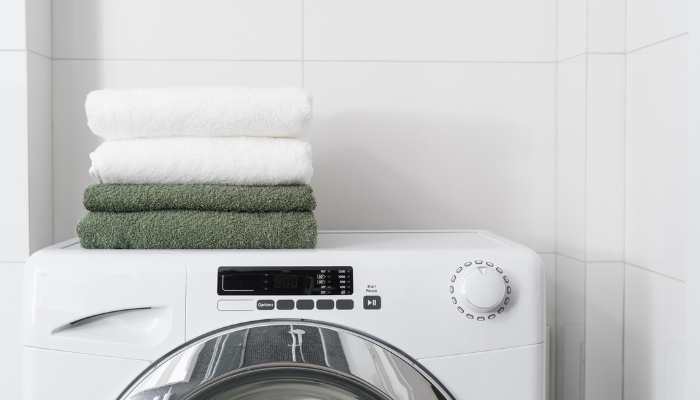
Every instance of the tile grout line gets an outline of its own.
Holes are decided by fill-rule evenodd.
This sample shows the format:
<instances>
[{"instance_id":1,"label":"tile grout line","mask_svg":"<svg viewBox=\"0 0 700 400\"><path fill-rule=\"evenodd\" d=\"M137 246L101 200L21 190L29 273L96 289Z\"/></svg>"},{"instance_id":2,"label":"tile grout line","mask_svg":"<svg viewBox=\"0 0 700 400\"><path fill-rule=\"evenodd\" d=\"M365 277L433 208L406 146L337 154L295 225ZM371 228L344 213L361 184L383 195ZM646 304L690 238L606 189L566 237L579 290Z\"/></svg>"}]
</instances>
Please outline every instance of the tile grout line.
<instances>
[{"instance_id":1,"label":"tile grout line","mask_svg":"<svg viewBox=\"0 0 700 400\"><path fill-rule=\"evenodd\" d=\"M652 270L638 265L627 262L625 262L625 264L645 271L651 273L679 282L685 284L686 282L678 278L672 277L668 275L655 271Z\"/></svg>"},{"instance_id":2,"label":"tile grout line","mask_svg":"<svg viewBox=\"0 0 700 400\"><path fill-rule=\"evenodd\" d=\"M50 129L51 155L51 209L51 242L55 244L55 194L54 196L55 191L53 171L54 171L54 154L53 117L54 94L53 89L54 88L53 81L53 47L54 43L53 38L53 20L54 0L50 0L51 14L51 30L50 28L51 36L51 59L50 82L50 122L51 120Z\"/></svg>"},{"instance_id":3,"label":"tile grout line","mask_svg":"<svg viewBox=\"0 0 700 400\"><path fill-rule=\"evenodd\" d=\"M677 38L686 35L690 32L686 32L679 34L659 41L631 50L625 53L628 54L636 52L640 50L646 49L663 43Z\"/></svg>"},{"instance_id":4,"label":"tile grout line","mask_svg":"<svg viewBox=\"0 0 700 400\"><path fill-rule=\"evenodd\" d=\"M585 261L562 253L557 253L558 256L560 256L576 261L583 263L594 264L616 263L625 263L625 261L623 260L614 260L594 261Z\"/></svg>"},{"instance_id":5,"label":"tile grout line","mask_svg":"<svg viewBox=\"0 0 700 400\"><path fill-rule=\"evenodd\" d=\"M587 178L587 147L588 143L587 139L588 129L589 75L589 55L587 54L589 49L589 1L586 0L585 42L584 69L585 73L584 104L584 177L583 185L584 187L584 207L583 214L584 220L583 257L587 261ZM583 345L581 383L581 400L585 400L586 396L586 370L587 326L587 308L588 286L587 288L588 275L587 271L588 267L584 260L583 266L583 272L584 276L583 283L583 305L584 309L583 318Z\"/></svg>"},{"instance_id":6,"label":"tile grout line","mask_svg":"<svg viewBox=\"0 0 700 400\"><path fill-rule=\"evenodd\" d=\"M625 40L624 48L625 52L624 59L625 64L624 71L624 93L623 97L624 105L623 140L623 192L622 215L623 222L622 231L623 240L622 257L626 261L626 198L627 193L626 189L627 141L627 54L627 0L625 0L625 12L624 16L625 34L624 38ZM625 364L626 342L625 338L626 330L626 270L625 263L623 263L622 320L622 366L621 399L625 399Z\"/></svg>"},{"instance_id":7,"label":"tile grout line","mask_svg":"<svg viewBox=\"0 0 700 400\"><path fill-rule=\"evenodd\" d=\"M564 59L560 60L557 61L557 64L565 62L573 59L586 54L586 52L582 52L582 53L577 54L573 56L568 57Z\"/></svg>"},{"instance_id":8,"label":"tile grout line","mask_svg":"<svg viewBox=\"0 0 700 400\"><path fill-rule=\"evenodd\" d=\"M304 0L301 0L301 78L302 88L306 87L304 79L305 75L305 64L304 60L305 56L304 51L304 35L305 31L304 8Z\"/></svg>"},{"instance_id":9,"label":"tile grout line","mask_svg":"<svg viewBox=\"0 0 700 400\"><path fill-rule=\"evenodd\" d=\"M126 61L149 62L303 62L337 62L360 63L424 63L447 64L556 64L558 61L490 61L468 60L345 60L303 59L158 59L136 58L50 58L55 61ZM16 50L20 52L25 50ZM8 51L16 51L14 50L5 50Z\"/></svg>"}]
</instances>

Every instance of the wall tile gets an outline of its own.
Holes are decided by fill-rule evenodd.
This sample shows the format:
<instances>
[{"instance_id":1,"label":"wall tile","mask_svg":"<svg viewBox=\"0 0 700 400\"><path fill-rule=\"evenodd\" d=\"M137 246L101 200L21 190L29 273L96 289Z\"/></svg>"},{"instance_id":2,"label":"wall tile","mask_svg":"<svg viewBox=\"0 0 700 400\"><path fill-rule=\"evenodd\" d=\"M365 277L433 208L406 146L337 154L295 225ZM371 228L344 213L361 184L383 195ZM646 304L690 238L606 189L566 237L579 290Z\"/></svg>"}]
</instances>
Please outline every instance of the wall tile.
<instances>
[{"instance_id":1,"label":"wall tile","mask_svg":"<svg viewBox=\"0 0 700 400\"><path fill-rule=\"evenodd\" d=\"M557 377L556 400L583 400L584 332L585 305L584 301L585 279L585 263L563 256L557 256L556 318L557 322L556 338L557 348Z\"/></svg>"},{"instance_id":2,"label":"wall tile","mask_svg":"<svg viewBox=\"0 0 700 400\"><path fill-rule=\"evenodd\" d=\"M195 2L183 0L122 0L118 1L100 0L86 2L79 0L53 0L53 32L54 54L55 58L150 59L215 59L238 60L300 60L302 53L302 13L301 0L273 0L257 1L235 0L204 0Z\"/></svg>"},{"instance_id":3,"label":"wall tile","mask_svg":"<svg viewBox=\"0 0 700 400\"><path fill-rule=\"evenodd\" d=\"M625 273L625 331L624 336L625 346L624 363L625 367L624 386L624 399L630 400L682 399L684 386L685 296L685 283L633 266L627 265Z\"/></svg>"},{"instance_id":4,"label":"wall tile","mask_svg":"<svg viewBox=\"0 0 700 400\"><path fill-rule=\"evenodd\" d=\"M488 229L525 244L540 252L553 252L555 236L555 64L467 63L398 63L306 62L305 67L305 86L315 95L313 137L315 174L312 183L318 203L315 213L321 229L451 229L474 227Z\"/></svg>"},{"instance_id":5,"label":"wall tile","mask_svg":"<svg viewBox=\"0 0 700 400\"><path fill-rule=\"evenodd\" d=\"M625 52L626 34L626 0L587 0L587 35L588 39L587 44L587 51L592 52L617 52L621 53Z\"/></svg>"},{"instance_id":6,"label":"wall tile","mask_svg":"<svg viewBox=\"0 0 700 400\"><path fill-rule=\"evenodd\" d=\"M688 32L688 0L629 0L627 4L627 51L632 51L683 33Z\"/></svg>"},{"instance_id":7,"label":"wall tile","mask_svg":"<svg viewBox=\"0 0 700 400\"><path fill-rule=\"evenodd\" d=\"M101 139L91 133L86 123L84 104L86 94L93 90L105 88L123 88L208 85L235 86L301 86L301 62L218 62L196 61L55 61L53 63L53 152L54 180L54 238L56 242L75 237L75 225L83 213L82 192L90 183L95 183L87 173L90 166L89 154L101 143Z\"/></svg>"},{"instance_id":8,"label":"wall tile","mask_svg":"<svg viewBox=\"0 0 700 400\"><path fill-rule=\"evenodd\" d=\"M22 50L26 48L25 0L3 0L0 4L0 50Z\"/></svg>"},{"instance_id":9,"label":"wall tile","mask_svg":"<svg viewBox=\"0 0 700 400\"><path fill-rule=\"evenodd\" d=\"M22 317L21 312L23 272L23 264L14 264L0 263L0 315L3 321L3 328L0 332L0 353L4 362L0 362L0 390L3 398L12 399L21 399L21 368L17 367L21 364L21 324Z\"/></svg>"},{"instance_id":10,"label":"wall tile","mask_svg":"<svg viewBox=\"0 0 700 400\"><path fill-rule=\"evenodd\" d=\"M622 400L623 392L623 333L624 271L624 263L586 263L585 325L585 398L592 400Z\"/></svg>"},{"instance_id":11,"label":"wall tile","mask_svg":"<svg viewBox=\"0 0 700 400\"><path fill-rule=\"evenodd\" d=\"M0 210L0 220L3 226L8 228L0 229L0 261L11 262L23 261L29 256L28 239L28 211L27 106L27 51L14 51L12 52L0 52L0 187L7 189L2 191L2 206Z\"/></svg>"},{"instance_id":12,"label":"wall tile","mask_svg":"<svg viewBox=\"0 0 700 400\"><path fill-rule=\"evenodd\" d=\"M686 152L688 111L687 106L688 92L687 35L627 55L626 176L626 225L625 242L627 262L682 280L685 274L685 239L687 168Z\"/></svg>"},{"instance_id":13,"label":"wall tile","mask_svg":"<svg viewBox=\"0 0 700 400\"><path fill-rule=\"evenodd\" d=\"M559 0L557 5L558 13L558 24L557 41L558 45L557 60L564 60L581 54L587 51L587 0Z\"/></svg>"},{"instance_id":14,"label":"wall tile","mask_svg":"<svg viewBox=\"0 0 700 400\"><path fill-rule=\"evenodd\" d=\"M305 60L403 60L422 61L426 60L461 61L554 61L556 52L556 2L552 0L537 0L529 2L506 0L499 2L429 2L417 0L404 1L396 0L384 1L358 0L347 2L316 0L305 0L304 5L304 44Z\"/></svg>"},{"instance_id":15,"label":"wall tile","mask_svg":"<svg viewBox=\"0 0 700 400\"><path fill-rule=\"evenodd\" d=\"M584 55L558 64L557 114L557 252L584 261L585 253L585 169L586 103L586 56Z\"/></svg>"},{"instance_id":16,"label":"wall tile","mask_svg":"<svg viewBox=\"0 0 700 400\"><path fill-rule=\"evenodd\" d=\"M624 257L624 228L625 120L625 55L588 55L586 157L586 261L622 261Z\"/></svg>"},{"instance_id":17,"label":"wall tile","mask_svg":"<svg viewBox=\"0 0 700 400\"><path fill-rule=\"evenodd\" d=\"M51 0L26 0L26 21L27 30L26 28L27 45L28 49L51 58L52 35L51 30Z\"/></svg>"},{"instance_id":18,"label":"wall tile","mask_svg":"<svg viewBox=\"0 0 700 400\"><path fill-rule=\"evenodd\" d=\"M29 238L30 252L36 251L53 243L52 149L51 80L51 59L32 53L28 53L28 134L29 218Z\"/></svg>"},{"instance_id":19,"label":"wall tile","mask_svg":"<svg viewBox=\"0 0 700 400\"><path fill-rule=\"evenodd\" d=\"M552 253L544 253L539 255L542 259L545 267L546 291L546 324L554 329L556 322L556 258L556 254Z\"/></svg>"}]
</instances>

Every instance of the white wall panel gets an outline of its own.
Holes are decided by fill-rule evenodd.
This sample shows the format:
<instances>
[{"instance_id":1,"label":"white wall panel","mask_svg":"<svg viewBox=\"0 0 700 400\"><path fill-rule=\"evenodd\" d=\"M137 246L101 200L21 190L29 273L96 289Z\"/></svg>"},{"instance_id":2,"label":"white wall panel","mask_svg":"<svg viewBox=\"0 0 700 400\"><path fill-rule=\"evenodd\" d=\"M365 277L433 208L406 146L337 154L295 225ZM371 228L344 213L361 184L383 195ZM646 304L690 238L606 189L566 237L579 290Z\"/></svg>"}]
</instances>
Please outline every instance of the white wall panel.
<instances>
[{"instance_id":1,"label":"white wall panel","mask_svg":"<svg viewBox=\"0 0 700 400\"><path fill-rule=\"evenodd\" d=\"M625 52L626 46L626 0L587 0L587 51L609 53L614 52L618 53Z\"/></svg>"},{"instance_id":2,"label":"white wall panel","mask_svg":"<svg viewBox=\"0 0 700 400\"><path fill-rule=\"evenodd\" d=\"M527 2L515 0L503 0L499 2L455 1L434 2L418 0L403 1L399 0L381 1L363 0L345 1L305 0L304 5L304 51L306 60L391 60L496 61L554 61L556 52L556 0L538 0Z\"/></svg>"},{"instance_id":3,"label":"white wall panel","mask_svg":"<svg viewBox=\"0 0 700 400\"><path fill-rule=\"evenodd\" d=\"M53 61L53 120L54 238L56 242L75 237L75 227L84 210L82 204L82 192L89 184L96 183L88 174L90 163L89 155L101 142L100 138L92 134L87 125L84 104L86 95L93 90L108 88L123 88L212 85L233 86L301 86L301 62L234 62L180 61Z\"/></svg>"},{"instance_id":4,"label":"white wall panel","mask_svg":"<svg viewBox=\"0 0 700 400\"><path fill-rule=\"evenodd\" d=\"M683 33L688 32L688 8L689 0L627 0L627 51L632 51L661 41Z\"/></svg>"},{"instance_id":5,"label":"white wall panel","mask_svg":"<svg viewBox=\"0 0 700 400\"><path fill-rule=\"evenodd\" d=\"M488 229L525 244L540 252L554 252L555 236L555 68L554 64L466 63L395 63L307 62L305 66L305 85L315 96L312 136L315 173L312 183L318 203L316 214L321 229L445 229L469 227Z\"/></svg>"},{"instance_id":6,"label":"white wall panel","mask_svg":"<svg viewBox=\"0 0 700 400\"><path fill-rule=\"evenodd\" d=\"M623 313L624 293L624 263L586 263L585 332L585 398L591 400L622 400L623 394L623 325L624 317Z\"/></svg>"},{"instance_id":7,"label":"white wall panel","mask_svg":"<svg viewBox=\"0 0 700 400\"><path fill-rule=\"evenodd\" d=\"M622 261L624 257L624 232L625 132L625 55L598 55L592 54L588 56L587 77L586 134L586 180L585 184L586 218L585 226L586 234L586 261Z\"/></svg>"},{"instance_id":8,"label":"white wall panel","mask_svg":"<svg viewBox=\"0 0 700 400\"><path fill-rule=\"evenodd\" d=\"M21 50L26 49L26 37L25 0L3 0L0 4L0 50Z\"/></svg>"},{"instance_id":9,"label":"white wall panel","mask_svg":"<svg viewBox=\"0 0 700 400\"><path fill-rule=\"evenodd\" d=\"M625 242L627 262L679 279L683 280L686 266L685 249L686 193L687 186L686 155L688 110L687 105L688 93L687 34L675 39L628 54L627 58L626 173L626 225Z\"/></svg>"},{"instance_id":10,"label":"white wall panel","mask_svg":"<svg viewBox=\"0 0 700 400\"><path fill-rule=\"evenodd\" d=\"M26 0L26 26L27 48L32 51L51 58L52 35L51 34L51 0Z\"/></svg>"},{"instance_id":11,"label":"white wall panel","mask_svg":"<svg viewBox=\"0 0 700 400\"><path fill-rule=\"evenodd\" d=\"M627 265L625 273L625 331L624 335L625 347L624 363L625 367L624 386L624 400L661 400L682 399L684 391L685 333L685 283L633 266Z\"/></svg>"},{"instance_id":12,"label":"white wall panel","mask_svg":"<svg viewBox=\"0 0 700 400\"><path fill-rule=\"evenodd\" d=\"M557 60L564 60L581 54L587 51L587 0L559 0L557 4L558 15L557 50Z\"/></svg>"},{"instance_id":13,"label":"white wall panel","mask_svg":"<svg viewBox=\"0 0 700 400\"><path fill-rule=\"evenodd\" d=\"M557 233L557 252L583 261L585 257L585 176L586 168L585 164L586 126L586 54L558 64L557 79Z\"/></svg>"},{"instance_id":14,"label":"white wall panel","mask_svg":"<svg viewBox=\"0 0 700 400\"><path fill-rule=\"evenodd\" d=\"M2 227L0 231L0 262L14 262L23 261L29 256L28 199L28 181L27 94L27 51L0 52L0 185L3 189L2 194L2 206L0 210L0 219Z\"/></svg>"},{"instance_id":15,"label":"white wall panel","mask_svg":"<svg viewBox=\"0 0 700 400\"><path fill-rule=\"evenodd\" d=\"M257 60L300 60L302 52L302 17L301 0L204 0L198 1L176 0L99 0L86 2L81 0L53 0L53 29L54 57L61 59L144 59Z\"/></svg>"},{"instance_id":16,"label":"white wall panel","mask_svg":"<svg viewBox=\"0 0 700 400\"><path fill-rule=\"evenodd\" d=\"M565 256L557 256L557 279L556 298L557 308L556 313L557 327L556 331L557 357L556 366L557 364L556 400L583 400L583 396L585 317L585 305L584 301L585 285L585 263Z\"/></svg>"},{"instance_id":17,"label":"white wall panel","mask_svg":"<svg viewBox=\"0 0 700 400\"><path fill-rule=\"evenodd\" d=\"M22 316L21 311L23 268L24 264L16 264L0 263L0 315L4 327L0 331L0 392L3 398L10 399L21 399L21 323Z\"/></svg>"},{"instance_id":18,"label":"white wall panel","mask_svg":"<svg viewBox=\"0 0 700 400\"><path fill-rule=\"evenodd\" d=\"M43 56L28 52L28 165L29 211L28 219L29 229L29 249L31 253L54 243L53 239L52 150L51 77L51 60Z\"/></svg>"}]
</instances>

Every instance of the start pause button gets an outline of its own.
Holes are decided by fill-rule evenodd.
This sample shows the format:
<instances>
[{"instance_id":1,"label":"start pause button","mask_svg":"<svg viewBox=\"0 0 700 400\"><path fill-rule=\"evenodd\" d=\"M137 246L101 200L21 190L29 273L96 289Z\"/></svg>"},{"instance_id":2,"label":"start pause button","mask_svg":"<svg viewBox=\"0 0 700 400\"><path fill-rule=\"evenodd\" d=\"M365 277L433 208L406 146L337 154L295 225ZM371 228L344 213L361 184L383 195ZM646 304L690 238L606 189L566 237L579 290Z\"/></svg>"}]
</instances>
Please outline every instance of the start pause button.
<instances>
[{"instance_id":1,"label":"start pause button","mask_svg":"<svg viewBox=\"0 0 700 400\"><path fill-rule=\"evenodd\" d=\"M364 309L380 309L381 307L381 297L379 296L364 296L363 301L363 305Z\"/></svg>"}]
</instances>

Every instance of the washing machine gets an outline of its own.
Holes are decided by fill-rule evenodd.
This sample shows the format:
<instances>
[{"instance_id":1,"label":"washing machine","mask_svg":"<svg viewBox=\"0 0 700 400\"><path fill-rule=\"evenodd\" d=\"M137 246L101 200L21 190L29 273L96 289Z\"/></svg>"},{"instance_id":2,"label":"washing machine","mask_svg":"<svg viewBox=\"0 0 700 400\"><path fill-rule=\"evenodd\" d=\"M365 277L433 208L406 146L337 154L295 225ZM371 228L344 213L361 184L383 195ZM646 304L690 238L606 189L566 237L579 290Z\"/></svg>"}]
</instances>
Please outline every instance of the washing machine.
<instances>
[{"instance_id":1,"label":"washing machine","mask_svg":"<svg viewBox=\"0 0 700 400\"><path fill-rule=\"evenodd\" d=\"M348 399L387 400L477 399L482 400L543 400L545 391L545 292L542 260L533 250L486 231L454 231L446 232L321 232L314 250L84 250L75 239L41 250L27 261L24 280L23 361L23 392L26 400L198 400L203 399L232 400L344 400Z\"/></svg>"}]
</instances>

